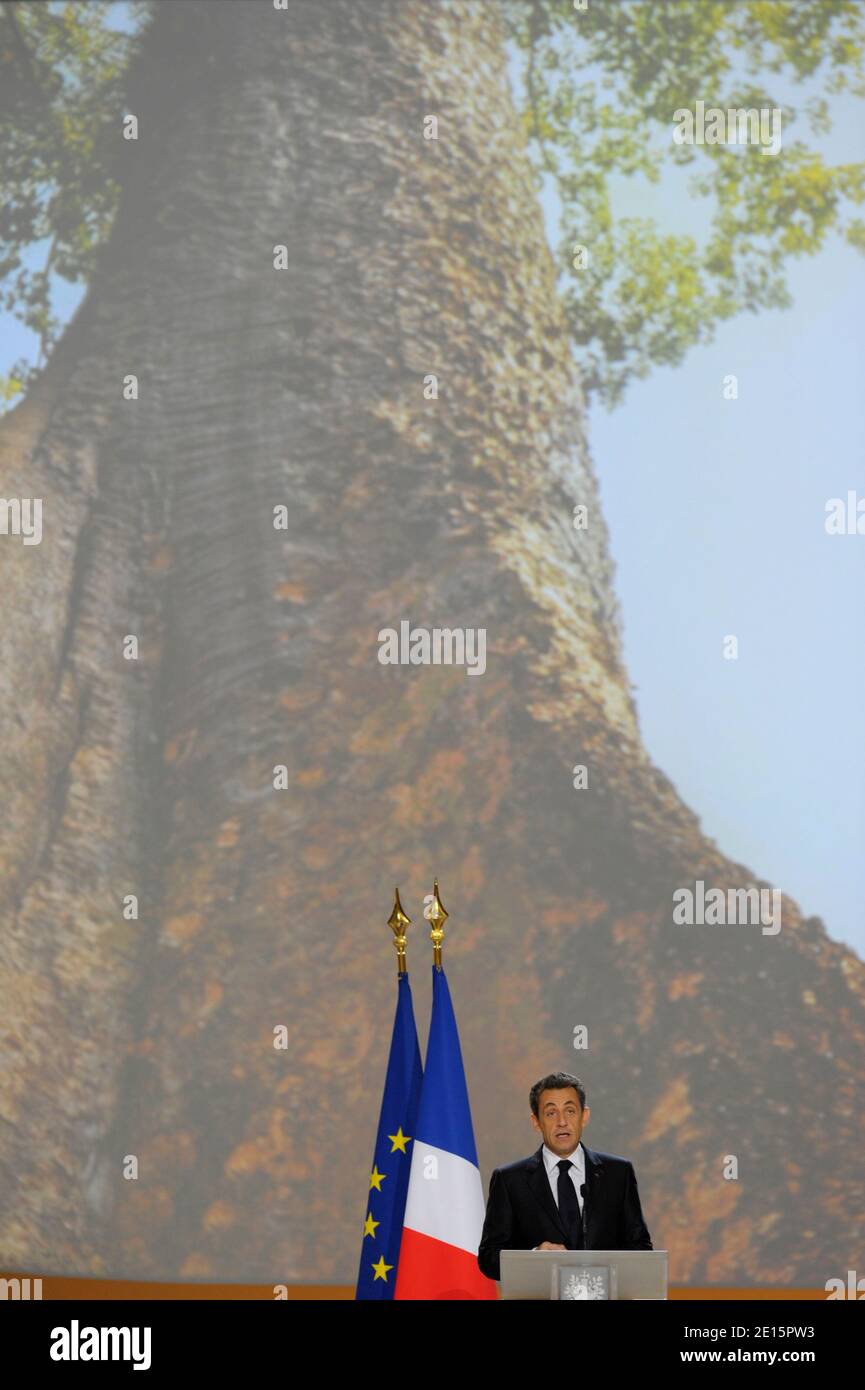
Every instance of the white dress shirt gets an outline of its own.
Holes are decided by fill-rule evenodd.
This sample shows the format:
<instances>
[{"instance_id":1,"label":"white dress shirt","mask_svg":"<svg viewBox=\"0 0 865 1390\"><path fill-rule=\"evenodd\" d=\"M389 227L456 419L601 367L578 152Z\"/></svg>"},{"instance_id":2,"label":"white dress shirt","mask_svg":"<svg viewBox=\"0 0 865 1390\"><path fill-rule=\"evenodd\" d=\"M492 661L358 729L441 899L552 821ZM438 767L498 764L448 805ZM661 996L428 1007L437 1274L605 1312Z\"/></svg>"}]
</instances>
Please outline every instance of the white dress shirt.
<instances>
[{"instance_id":1,"label":"white dress shirt","mask_svg":"<svg viewBox=\"0 0 865 1390\"><path fill-rule=\"evenodd\" d=\"M556 1155L544 1143L542 1154L554 1199L558 1207L558 1189L559 1171L558 1164L563 1157L569 1158L572 1165L568 1172L574 1186L579 1210L582 1211L582 1202L580 1190L585 1181L585 1157L581 1142L571 1154L562 1156Z\"/></svg>"},{"instance_id":2,"label":"white dress shirt","mask_svg":"<svg viewBox=\"0 0 865 1390\"><path fill-rule=\"evenodd\" d=\"M570 1155L559 1156L554 1153L544 1144L542 1150L542 1155L554 1200L558 1208L558 1189L559 1171L558 1164L563 1156L570 1159L572 1165L567 1172L574 1186L579 1210L582 1214L582 1199L579 1191L585 1180L585 1156L581 1142Z\"/></svg>"}]
</instances>

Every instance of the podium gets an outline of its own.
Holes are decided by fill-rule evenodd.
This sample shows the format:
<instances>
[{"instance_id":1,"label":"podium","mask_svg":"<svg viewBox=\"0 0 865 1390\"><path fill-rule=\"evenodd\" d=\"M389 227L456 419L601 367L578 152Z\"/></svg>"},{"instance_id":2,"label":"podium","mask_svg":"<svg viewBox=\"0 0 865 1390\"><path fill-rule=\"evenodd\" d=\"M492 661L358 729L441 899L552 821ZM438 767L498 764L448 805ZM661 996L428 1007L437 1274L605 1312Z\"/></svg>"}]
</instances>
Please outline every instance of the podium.
<instances>
[{"instance_id":1,"label":"podium","mask_svg":"<svg viewBox=\"0 0 865 1390\"><path fill-rule=\"evenodd\" d=\"M602 1299L619 1300L666 1300L668 1295L668 1254L666 1250L655 1251L591 1250L559 1251L501 1250L500 1261L502 1299L538 1300L564 1298L585 1301Z\"/></svg>"}]
</instances>

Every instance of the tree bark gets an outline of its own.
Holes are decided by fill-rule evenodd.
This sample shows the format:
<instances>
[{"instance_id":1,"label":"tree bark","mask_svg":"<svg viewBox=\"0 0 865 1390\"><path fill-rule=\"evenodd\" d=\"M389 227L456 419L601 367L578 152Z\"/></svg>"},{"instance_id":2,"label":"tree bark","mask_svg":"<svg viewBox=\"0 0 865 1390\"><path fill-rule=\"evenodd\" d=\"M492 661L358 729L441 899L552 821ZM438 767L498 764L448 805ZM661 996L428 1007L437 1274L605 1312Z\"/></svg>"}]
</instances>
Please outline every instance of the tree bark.
<instances>
[{"instance_id":1,"label":"tree bark","mask_svg":"<svg viewBox=\"0 0 865 1390\"><path fill-rule=\"evenodd\" d=\"M585 434L583 404L525 145L509 94L498 9L466 0L337 1L160 5L128 83L141 139L118 144L122 210L87 300L39 385L0 430L2 494L45 497L43 545L0 548L7 612L2 675L3 884L0 1261L50 1272L275 1281L354 1279L394 995L387 917L396 880L414 918L408 949L423 1040L428 946L418 905L437 872L450 918L445 945L484 1171L532 1149L527 1089L544 1072L566 1066L587 1080L593 1115L586 1142L635 1159L648 1224L677 1281L812 1283L855 1266L861 1181L864 965L784 897L782 932L672 925L675 888L760 883L715 847L644 750L622 655L612 564ZM376 635L404 618L419 626L486 628L487 668L381 666ZM140 400L122 400L124 374L140 376ZM588 1025L590 1052L573 1054L573 1029ZM125 893L139 895L140 920L122 920ZM139 636L140 660L123 660L124 635ZM572 529L575 504L589 505L589 530ZM573 790L573 764L588 765L589 789ZM724 1181L726 1154L739 1156L740 1180ZM277 244L289 248L289 269L272 268ZM438 140L423 139L425 116L438 117ZM438 376L439 399L424 398L427 374ZM279 504L289 507L288 530L272 525Z\"/></svg>"}]
</instances>

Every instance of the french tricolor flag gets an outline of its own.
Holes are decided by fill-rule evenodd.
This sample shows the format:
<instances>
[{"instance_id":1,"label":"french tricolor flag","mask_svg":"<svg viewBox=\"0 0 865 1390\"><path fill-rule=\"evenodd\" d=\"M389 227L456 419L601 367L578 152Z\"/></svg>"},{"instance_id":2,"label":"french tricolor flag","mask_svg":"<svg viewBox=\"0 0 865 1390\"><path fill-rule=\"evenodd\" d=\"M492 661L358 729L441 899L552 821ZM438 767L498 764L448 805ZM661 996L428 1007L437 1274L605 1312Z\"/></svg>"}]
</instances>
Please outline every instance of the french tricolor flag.
<instances>
[{"instance_id":1,"label":"french tricolor flag","mask_svg":"<svg viewBox=\"0 0 865 1390\"><path fill-rule=\"evenodd\" d=\"M477 1260L485 1209L458 1032L445 973L434 965L432 1014L412 1158L394 1299L456 1300L497 1299L496 1284L481 1273Z\"/></svg>"}]
</instances>

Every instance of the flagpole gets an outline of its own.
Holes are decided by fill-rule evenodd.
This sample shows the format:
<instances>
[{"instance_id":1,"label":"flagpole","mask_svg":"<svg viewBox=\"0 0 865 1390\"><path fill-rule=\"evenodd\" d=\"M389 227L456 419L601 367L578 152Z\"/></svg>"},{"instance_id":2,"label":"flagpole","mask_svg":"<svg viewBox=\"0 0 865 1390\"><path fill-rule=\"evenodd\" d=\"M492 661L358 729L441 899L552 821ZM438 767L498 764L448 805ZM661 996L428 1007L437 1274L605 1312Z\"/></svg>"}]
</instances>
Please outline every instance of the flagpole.
<instances>
[{"instance_id":1,"label":"flagpole","mask_svg":"<svg viewBox=\"0 0 865 1390\"><path fill-rule=\"evenodd\" d=\"M439 894L438 881L435 877L433 900L426 914L427 919L431 925L430 937L433 944L433 964L435 969L442 971L442 946L444 938L444 924L449 915L442 904Z\"/></svg>"},{"instance_id":2,"label":"flagpole","mask_svg":"<svg viewBox=\"0 0 865 1390\"><path fill-rule=\"evenodd\" d=\"M397 969L398 977L407 973L406 950L407 939L405 929L410 924L411 920L403 910L400 899L398 886L395 886L395 896L394 905L388 923L394 935L394 942L397 952Z\"/></svg>"}]
</instances>

